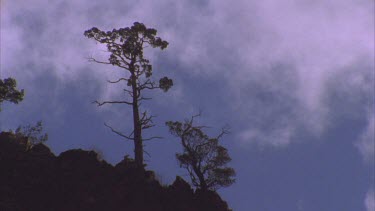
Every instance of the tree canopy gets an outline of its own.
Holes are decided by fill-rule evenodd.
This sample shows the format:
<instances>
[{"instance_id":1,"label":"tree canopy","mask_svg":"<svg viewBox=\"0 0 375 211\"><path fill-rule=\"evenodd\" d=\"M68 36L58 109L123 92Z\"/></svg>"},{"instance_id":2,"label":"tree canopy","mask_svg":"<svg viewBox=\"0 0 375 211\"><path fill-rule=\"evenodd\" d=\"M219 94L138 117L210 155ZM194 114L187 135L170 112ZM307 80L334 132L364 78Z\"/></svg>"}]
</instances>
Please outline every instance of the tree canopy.
<instances>
[{"instance_id":1,"label":"tree canopy","mask_svg":"<svg viewBox=\"0 0 375 211\"><path fill-rule=\"evenodd\" d=\"M233 168L227 167L226 165L231 159L228 154L227 149L219 144L219 139L228 132L225 128L217 137L210 137L201 130L205 127L203 126L194 126L193 121L196 116L194 116L189 120L185 120L185 122L169 121L166 124L173 135L180 138L183 149L183 153L177 153L176 157L179 162L181 167L187 169L191 179L192 184L198 188L204 190L210 189L215 190L220 187L225 187L229 186L235 182L234 175L235 177L235 172Z\"/></svg>"},{"instance_id":2,"label":"tree canopy","mask_svg":"<svg viewBox=\"0 0 375 211\"><path fill-rule=\"evenodd\" d=\"M9 78L2 80L0 78L0 103L5 102L3 101L8 101L12 103L18 104L19 102L23 100L24 95L24 91L23 89L20 91L16 89L17 83L15 79L11 78Z\"/></svg>"}]
</instances>

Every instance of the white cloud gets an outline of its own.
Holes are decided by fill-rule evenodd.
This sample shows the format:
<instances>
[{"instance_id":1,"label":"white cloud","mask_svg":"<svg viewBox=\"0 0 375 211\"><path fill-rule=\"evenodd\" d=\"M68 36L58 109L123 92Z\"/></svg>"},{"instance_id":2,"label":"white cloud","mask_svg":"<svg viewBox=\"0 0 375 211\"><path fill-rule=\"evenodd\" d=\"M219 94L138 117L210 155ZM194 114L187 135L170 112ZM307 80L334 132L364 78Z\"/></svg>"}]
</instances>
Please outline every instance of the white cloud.
<instances>
[{"instance_id":1,"label":"white cloud","mask_svg":"<svg viewBox=\"0 0 375 211\"><path fill-rule=\"evenodd\" d=\"M233 71L234 79L231 84L233 91L238 94L241 88L247 93L248 101L245 93L237 98L237 103L241 113L245 113L249 116L258 116L258 118L266 121L269 115L273 118L287 118L292 128L302 126L314 135L319 136L329 124L335 124L330 122L329 115L329 106L325 100L326 93L330 91L327 82L337 75L341 75L344 70L349 67L353 68L354 75L366 75L369 70L352 66L360 61L371 64L370 72L373 68L374 47L373 33L373 14L371 9L373 2L363 1L359 4L352 1L284 1L280 2L270 1L260 1L256 3L252 2L247 3L241 2L238 7L247 8L245 5L255 6L258 11L254 13L241 13L233 22L242 33L244 27L250 28L243 33L233 35L234 45L239 49L241 68ZM248 102L257 101L256 96L244 88L250 83L262 83L264 89L276 94L285 96L284 100L276 101L275 106L286 104L291 100L295 100L291 109L277 116L272 115L272 110L266 101L263 106L252 106ZM280 63L290 65L291 69L295 69L292 75L283 69L278 70L282 73L275 74L271 67ZM256 125L250 125L245 134L258 134L259 129L265 138L269 137L270 132L262 130ZM371 78L355 88L371 90L374 82ZM273 132L283 131L284 126L280 124ZM254 27L252 20L258 21L260 26ZM289 144L289 140L280 143ZM256 41L243 42L248 39ZM357 97L348 95L348 98ZM284 135L290 130L286 129Z\"/></svg>"},{"instance_id":2,"label":"white cloud","mask_svg":"<svg viewBox=\"0 0 375 211\"><path fill-rule=\"evenodd\" d=\"M365 203L366 211L375 211L375 197L374 190L372 189L367 192L366 197L364 203Z\"/></svg>"},{"instance_id":3,"label":"white cloud","mask_svg":"<svg viewBox=\"0 0 375 211\"><path fill-rule=\"evenodd\" d=\"M155 27L161 36L171 43L165 53L173 61L180 64L190 73L200 77L224 77L229 88L228 97L233 98L228 105L248 119L249 124L243 127L242 141L247 142L249 137L257 137L271 145L287 145L298 127L302 126L315 135L321 134L329 123L327 106L323 99L327 90L326 83L328 79L359 60L371 63L374 56L373 23L373 2L366 0L355 1L349 0L340 1L330 0L277 1L273 0L256 1L240 0L235 2L219 1L173 1L169 0L116 1L105 2L95 1L55 1L39 0L31 2L25 0L13 1L2 1L2 56L1 60L3 77L12 75L24 84L48 70L64 81L77 80L83 73L88 71L98 79L97 84L104 86L105 80L117 76L113 68L103 65L89 64L85 58L91 55L105 59L100 47L83 36L83 31L95 26L105 30L128 26L134 21L144 22L148 26ZM98 95L103 99L116 95L113 88L103 87ZM150 52L151 62L156 62L161 52ZM272 125L272 131L266 129L265 125ZM182 96L178 90L173 97ZM278 65L287 66L281 69ZM177 89L187 91L182 87Z\"/></svg>"},{"instance_id":4,"label":"white cloud","mask_svg":"<svg viewBox=\"0 0 375 211\"><path fill-rule=\"evenodd\" d=\"M245 131L240 134L239 135L241 141L242 139L242 143L247 145L249 143L260 144L258 145L264 146L269 145L277 147L284 146L290 144L291 138L294 132L294 128L291 128L291 126L288 126L284 128L276 128L276 129L269 132L268 133L263 131L257 130L253 130Z\"/></svg>"},{"instance_id":5,"label":"white cloud","mask_svg":"<svg viewBox=\"0 0 375 211\"><path fill-rule=\"evenodd\" d=\"M373 112L369 112L368 117L368 123L358 142L356 142L356 145L363 156L365 161L374 164L375 160L375 113Z\"/></svg>"}]
</instances>

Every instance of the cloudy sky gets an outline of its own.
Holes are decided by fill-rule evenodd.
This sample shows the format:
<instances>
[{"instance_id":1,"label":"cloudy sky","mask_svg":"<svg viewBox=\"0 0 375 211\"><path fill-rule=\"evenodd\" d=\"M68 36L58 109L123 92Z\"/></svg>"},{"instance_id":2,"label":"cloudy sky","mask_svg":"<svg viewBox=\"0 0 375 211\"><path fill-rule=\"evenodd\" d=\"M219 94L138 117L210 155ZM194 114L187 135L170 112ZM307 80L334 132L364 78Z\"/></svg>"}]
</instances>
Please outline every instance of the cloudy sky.
<instances>
[{"instance_id":1,"label":"cloudy sky","mask_svg":"<svg viewBox=\"0 0 375 211\"><path fill-rule=\"evenodd\" d=\"M91 101L111 99L122 96L121 89L105 82L121 76L121 70L112 67L88 62L87 57L107 59L104 47L84 37L82 32L95 26L105 31L130 26L136 21L158 30L158 35L170 43L166 50L146 50L153 66L155 79L165 75L174 79L175 86L167 93L156 91L147 94L155 98L143 107L156 116L157 126L147 134L164 136L163 140L146 143L146 149L152 157L146 157L149 169L155 170L163 183L168 184L178 175L187 175L183 169L179 169L174 154L182 150L178 141L169 134L164 122L170 120L182 120L202 110L203 114L198 123L210 126L207 132L213 136L225 125L231 125L231 134L222 139L233 159L231 165L237 170L237 182L233 186L219 190L223 197L234 210L297 211L374 211L374 141L375 114L374 91L374 0L238 0L234 1L216 0L127 0L79 0L0 0L1 32L0 78L15 77L19 87L26 90L25 100L18 105L3 103L0 118L0 129L5 130L42 120L50 137L48 144L56 154L71 148L91 149L101 152L106 160L113 164L119 162L125 154L132 154L132 145L109 131L102 123L106 122L123 132L131 130L131 109L125 106L95 106Z\"/></svg>"}]
</instances>

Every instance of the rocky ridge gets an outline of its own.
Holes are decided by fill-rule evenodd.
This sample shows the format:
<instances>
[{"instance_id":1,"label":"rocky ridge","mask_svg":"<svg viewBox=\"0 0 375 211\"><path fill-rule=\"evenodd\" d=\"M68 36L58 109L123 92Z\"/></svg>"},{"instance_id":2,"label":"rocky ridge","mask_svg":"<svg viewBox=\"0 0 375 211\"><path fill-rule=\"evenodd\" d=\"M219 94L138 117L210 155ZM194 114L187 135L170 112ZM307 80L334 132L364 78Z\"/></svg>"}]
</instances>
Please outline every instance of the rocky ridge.
<instances>
[{"instance_id":1,"label":"rocky ridge","mask_svg":"<svg viewBox=\"0 0 375 211\"><path fill-rule=\"evenodd\" d=\"M84 210L97 211L115 211L120 210L137 211L229 211L226 201L225 203L216 192L210 191L203 192L199 190L193 190L188 183L178 176L170 186L162 186L155 178L153 171L145 171L141 176L135 166L133 160L126 157L114 167L103 160L99 160L96 152L77 149L69 150L56 157L45 144L30 145L26 137L18 137L8 132L1 132L0 137L0 210L13 211L41 211L45 210L66 211Z\"/></svg>"}]
</instances>

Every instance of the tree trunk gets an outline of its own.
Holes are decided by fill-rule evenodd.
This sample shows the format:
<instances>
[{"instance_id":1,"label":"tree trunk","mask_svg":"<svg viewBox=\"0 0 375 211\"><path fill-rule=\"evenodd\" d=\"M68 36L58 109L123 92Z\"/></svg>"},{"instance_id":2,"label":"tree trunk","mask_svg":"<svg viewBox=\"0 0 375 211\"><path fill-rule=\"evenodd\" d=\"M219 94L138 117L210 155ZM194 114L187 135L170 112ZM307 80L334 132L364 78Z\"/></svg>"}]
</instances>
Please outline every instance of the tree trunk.
<instances>
[{"instance_id":1,"label":"tree trunk","mask_svg":"<svg viewBox=\"0 0 375 211\"><path fill-rule=\"evenodd\" d=\"M134 136L134 145L135 161L137 165L140 169L143 169L143 151L142 134L141 136L142 131L139 113L138 100L138 95L136 79L136 78L133 72L132 76L132 80L133 104L133 116Z\"/></svg>"},{"instance_id":2,"label":"tree trunk","mask_svg":"<svg viewBox=\"0 0 375 211\"><path fill-rule=\"evenodd\" d=\"M186 149L189 155L193 156L191 165L193 169L194 173L195 173L199 180L199 186L201 190L206 191L208 188L206 181L204 177L204 175L199 166L200 166L198 160L197 158L196 160L196 153L190 147L186 142L184 137L183 136L181 141L184 148L185 149Z\"/></svg>"},{"instance_id":3,"label":"tree trunk","mask_svg":"<svg viewBox=\"0 0 375 211\"><path fill-rule=\"evenodd\" d=\"M203 174L199 168L197 167L197 163L194 163L193 165L193 169L195 172L199 180L200 184L200 189L204 191L205 191L209 188L208 187Z\"/></svg>"}]
</instances>

